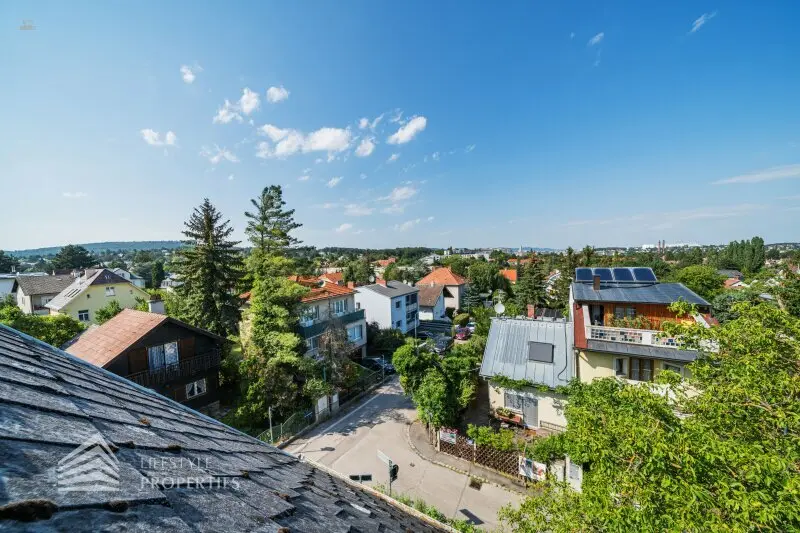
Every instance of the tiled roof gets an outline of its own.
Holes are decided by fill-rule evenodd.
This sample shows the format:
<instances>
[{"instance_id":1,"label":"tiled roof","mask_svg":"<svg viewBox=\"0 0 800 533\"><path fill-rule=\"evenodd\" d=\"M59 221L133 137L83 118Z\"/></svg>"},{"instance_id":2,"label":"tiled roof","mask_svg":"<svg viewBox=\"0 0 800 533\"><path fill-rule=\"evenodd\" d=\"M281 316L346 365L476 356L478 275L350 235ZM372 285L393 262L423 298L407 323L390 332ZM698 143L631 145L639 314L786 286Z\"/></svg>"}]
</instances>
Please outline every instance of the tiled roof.
<instances>
[{"instance_id":1,"label":"tiled roof","mask_svg":"<svg viewBox=\"0 0 800 533\"><path fill-rule=\"evenodd\" d=\"M75 280L70 274L54 276L46 275L47 276L22 275L17 277L18 288L23 291L26 296L45 294L57 294L72 284Z\"/></svg>"},{"instance_id":2,"label":"tiled roof","mask_svg":"<svg viewBox=\"0 0 800 533\"><path fill-rule=\"evenodd\" d=\"M64 289L45 306L51 309L59 310L68 304L85 291L90 286L117 284L124 283L134 287L129 281L107 269L93 269L84 271L82 276L74 279L73 283ZM135 290L142 291L137 286Z\"/></svg>"},{"instance_id":3,"label":"tiled roof","mask_svg":"<svg viewBox=\"0 0 800 533\"><path fill-rule=\"evenodd\" d=\"M428 285L432 284L451 285L462 285L466 283L466 279L458 274L453 273L449 267L441 267L434 270L429 274L420 280L416 285Z\"/></svg>"},{"instance_id":4,"label":"tiled roof","mask_svg":"<svg viewBox=\"0 0 800 533\"><path fill-rule=\"evenodd\" d=\"M308 286L315 286L319 284L319 279L315 277L311 276L291 275L287 278L301 285Z\"/></svg>"},{"instance_id":5,"label":"tiled roof","mask_svg":"<svg viewBox=\"0 0 800 533\"><path fill-rule=\"evenodd\" d=\"M515 269L504 269L500 270L500 274L505 278L512 283L516 283L518 276L518 271Z\"/></svg>"},{"instance_id":6,"label":"tiled roof","mask_svg":"<svg viewBox=\"0 0 800 533\"><path fill-rule=\"evenodd\" d=\"M193 410L5 326L0 327L0 531L95 531L297 532L318 533L383 531L395 533L449 531L448 527L424 517L397 502L300 460ZM74 475L82 471L90 475L90 486L111 490L70 491L63 488L88 488ZM73 455L83 445L86 451Z\"/></svg>"},{"instance_id":7,"label":"tiled roof","mask_svg":"<svg viewBox=\"0 0 800 533\"><path fill-rule=\"evenodd\" d=\"M428 285L424 286L418 286L419 292L418 298L419 306L424 307L434 307L441 296L444 288L444 285Z\"/></svg>"},{"instance_id":8,"label":"tiled roof","mask_svg":"<svg viewBox=\"0 0 800 533\"><path fill-rule=\"evenodd\" d=\"M359 290L369 290L390 298L414 293L419 291L419 287L413 287L398 281L386 281L384 285L378 283L359 287Z\"/></svg>"},{"instance_id":9,"label":"tiled roof","mask_svg":"<svg viewBox=\"0 0 800 533\"><path fill-rule=\"evenodd\" d=\"M311 288L310 292L305 295L302 299L304 303L355 294L354 290L350 288L338 285L334 283L325 283L320 287Z\"/></svg>"},{"instance_id":10,"label":"tiled roof","mask_svg":"<svg viewBox=\"0 0 800 533\"><path fill-rule=\"evenodd\" d=\"M740 279L735 277L727 278L724 282L724 287L726 288L730 288L734 285L741 283L742 283Z\"/></svg>"},{"instance_id":11,"label":"tiled roof","mask_svg":"<svg viewBox=\"0 0 800 533\"><path fill-rule=\"evenodd\" d=\"M102 367L109 363L128 348L169 318L165 315L129 309L124 310L100 326L89 329L79 337L77 341L68 347L66 351L87 362Z\"/></svg>"},{"instance_id":12,"label":"tiled roof","mask_svg":"<svg viewBox=\"0 0 800 533\"><path fill-rule=\"evenodd\" d=\"M396 258L392 257L391 257L387 259L383 259L375 261L376 264L381 267L387 267L388 265L396 262Z\"/></svg>"},{"instance_id":13,"label":"tiled roof","mask_svg":"<svg viewBox=\"0 0 800 533\"><path fill-rule=\"evenodd\" d=\"M343 272L336 272L334 273L329 273L321 275L318 279L321 280L339 284L339 283L343 282Z\"/></svg>"}]
</instances>

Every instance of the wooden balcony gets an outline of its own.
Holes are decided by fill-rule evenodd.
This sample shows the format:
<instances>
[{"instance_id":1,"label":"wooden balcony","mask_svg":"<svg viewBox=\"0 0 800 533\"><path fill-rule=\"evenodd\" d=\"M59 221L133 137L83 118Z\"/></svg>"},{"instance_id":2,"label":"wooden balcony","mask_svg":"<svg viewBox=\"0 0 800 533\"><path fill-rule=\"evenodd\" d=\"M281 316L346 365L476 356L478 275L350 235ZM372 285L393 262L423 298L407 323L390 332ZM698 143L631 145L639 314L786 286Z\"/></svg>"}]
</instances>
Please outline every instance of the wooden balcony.
<instances>
[{"instance_id":1,"label":"wooden balcony","mask_svg":"<svg viewBox=\"0 0 800 533\"><path fill-rule=\"evenodd\" d=\"M213 368L219 368L221 359L221 351L219 349L182 360L177 363L153 370L148 370L136 373L126 376L126 378L140 385L151 388L172 381L204 373Z\"/></svg>"}]
</instances>

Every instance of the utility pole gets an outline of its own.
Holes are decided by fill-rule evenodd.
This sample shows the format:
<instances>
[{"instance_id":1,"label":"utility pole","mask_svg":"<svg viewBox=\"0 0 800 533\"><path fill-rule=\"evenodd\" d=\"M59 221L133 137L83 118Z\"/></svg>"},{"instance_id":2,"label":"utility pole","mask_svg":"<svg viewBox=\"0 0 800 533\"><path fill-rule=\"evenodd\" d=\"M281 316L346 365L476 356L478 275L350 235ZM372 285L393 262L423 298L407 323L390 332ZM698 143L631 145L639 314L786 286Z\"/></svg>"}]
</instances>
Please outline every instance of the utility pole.
<instances>
[{"instance_id":1,"label":"utility pole","mask_svg":"<svg viewBox=\"0 0 800 533\"><path fill-rule=\"evenodd\" d=\"M268 408L269 423L270 429L270 444L274 443L273 431L272 420L272 408L270 405Z\"/></svg>"}]
</instances>

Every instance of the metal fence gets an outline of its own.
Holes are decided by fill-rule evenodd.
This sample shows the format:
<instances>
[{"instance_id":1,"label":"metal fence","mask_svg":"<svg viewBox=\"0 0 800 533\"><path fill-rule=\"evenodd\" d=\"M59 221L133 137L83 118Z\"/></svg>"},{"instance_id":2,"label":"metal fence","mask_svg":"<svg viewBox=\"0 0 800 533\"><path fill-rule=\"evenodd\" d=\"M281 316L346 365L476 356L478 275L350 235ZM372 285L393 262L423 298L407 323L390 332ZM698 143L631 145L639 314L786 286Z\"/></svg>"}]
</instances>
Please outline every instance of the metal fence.
<instances>
[{"instance_id":1,"label":"metal fence","mask_svg":"<svg viewBox=\"0 0 800 533\"><path fill-rule=\"evenodd\" d=\"M268 443L275 444L279 443L295 435L300 431L315 422L315 418L313 409L307 409L298 411L289 416L284 422L273 426L271 430L266 430L257 437L258 439Z\"/></svg>"}]
</instances>

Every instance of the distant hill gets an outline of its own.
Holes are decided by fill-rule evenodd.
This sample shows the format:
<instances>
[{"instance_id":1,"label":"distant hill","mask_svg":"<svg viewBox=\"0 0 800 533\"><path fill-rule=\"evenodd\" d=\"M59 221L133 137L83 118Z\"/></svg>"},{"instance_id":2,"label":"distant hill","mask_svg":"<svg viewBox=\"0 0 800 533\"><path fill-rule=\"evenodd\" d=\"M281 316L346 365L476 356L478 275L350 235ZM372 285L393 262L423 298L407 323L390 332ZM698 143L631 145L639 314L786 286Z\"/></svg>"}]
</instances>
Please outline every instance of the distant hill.
<instances>
[{"instance_id":1,"label":"distant hill","mask_svg":"<svg viewBox=\"0 0 800 533\"><path fill-rule=\"evenodd\" d=\"M181 241L113 241L109 242L87 243L78 245L85 248L92 253L98 253L108 250L116 251L147 250L174 249L182 246ZM47 256L57 254L63 246L50 247L31 249L7 251L10 254L18 257L37 256Z\"/></svg>"}]
</instances>

